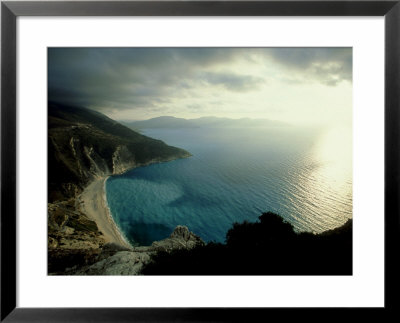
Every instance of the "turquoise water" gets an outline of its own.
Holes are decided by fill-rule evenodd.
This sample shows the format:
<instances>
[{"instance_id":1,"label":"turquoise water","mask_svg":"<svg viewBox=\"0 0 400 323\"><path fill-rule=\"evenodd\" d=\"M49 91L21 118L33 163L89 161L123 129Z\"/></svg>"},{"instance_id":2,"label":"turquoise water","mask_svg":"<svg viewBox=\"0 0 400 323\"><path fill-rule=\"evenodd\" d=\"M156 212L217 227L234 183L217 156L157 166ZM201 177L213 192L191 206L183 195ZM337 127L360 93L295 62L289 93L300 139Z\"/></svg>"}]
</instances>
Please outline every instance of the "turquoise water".
<instances>
[{"instance_id":1,"label":"turquoise water","mask_svg":"<svg viewBox=\"0 0 400 323\"><path fill-rule=\"evenodd\" d=\"M351 133L350 129L307 130L288 127L265 129L215 129L211 128L183 129L148 129L142 132L148 136L162 140L168 144L186 149L193 157L138 168L117 176L110 177L106 183L107 201L114 219L124 234L132 244L149 245L153 241L167 238L177 225L185 225L205 241L224 242L226 233L234 222L255 221L263 212L270 211L276 212L293 224L296 230L319 232L339 226L352 216L352 164Z\"/></svg>"}]
</instances>

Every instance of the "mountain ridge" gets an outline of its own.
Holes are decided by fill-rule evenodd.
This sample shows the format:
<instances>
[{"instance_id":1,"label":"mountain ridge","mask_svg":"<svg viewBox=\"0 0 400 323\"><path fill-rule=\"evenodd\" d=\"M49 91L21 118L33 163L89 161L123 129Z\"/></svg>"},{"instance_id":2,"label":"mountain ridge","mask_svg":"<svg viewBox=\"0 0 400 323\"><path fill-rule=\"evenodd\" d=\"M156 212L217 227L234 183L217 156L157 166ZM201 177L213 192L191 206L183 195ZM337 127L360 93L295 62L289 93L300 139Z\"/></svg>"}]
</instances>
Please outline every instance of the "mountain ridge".
<instances>
[{"instance_id":1,"label":"mountain ridge","mask_svg":"<svg viewBox=\"0 0 400 323\"><path fill-rule=\"evenodd\" d=\"M134 130L139 130L149 128L187 128L218 127L226 128L224 127L235 128L258 127L266 128L264 127L286 127L290 125L280 121L276 121L268 119L258 119L244 118L234 119L222 117L207 116L191 119L180 118L172 116L161 116L145 120L129 121L120 120L121 123Z\"/></svg>"}]
</instances>

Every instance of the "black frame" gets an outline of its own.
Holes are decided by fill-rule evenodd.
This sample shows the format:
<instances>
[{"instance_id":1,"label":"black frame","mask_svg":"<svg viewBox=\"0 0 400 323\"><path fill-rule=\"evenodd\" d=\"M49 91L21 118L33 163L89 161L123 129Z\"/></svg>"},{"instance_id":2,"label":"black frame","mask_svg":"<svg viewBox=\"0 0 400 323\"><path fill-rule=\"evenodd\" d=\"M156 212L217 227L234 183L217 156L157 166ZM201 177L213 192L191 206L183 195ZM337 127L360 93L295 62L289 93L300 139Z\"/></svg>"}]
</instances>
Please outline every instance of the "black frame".
<instances>
[{"instance_id":1,"label":"black frame","mask_svg":"<svg viewBox=\"0 0 400 323\"><path fill-rule=\"evenodd\" d=\"M297 319L319 317L322 313L309 315L310 309L285 308L281 309L207 308L113 308L61 308L57 309L43 308L16 308L16 134L16 17L21 16L385 16L385 22L385 208L385 307L372 309L323 309L323 314L331 318L344 319L343 315L364 313L369 318L383 320L382 315L393 314L397 311L400 267L398 260L400 241L399 237L400 225L399 209L400 203L399 185L400 177L399 109L400 103L400 0L390 1L329 1L324 0L304 1L264 1L126 1L65 2L47 1L41 2L5 1L1 3L1 286L1 321L12 322L86 322L90 321L103 322L136 322L149 321L153 322L220 321L259 321L258 315L266 315L263 320L267 320L270 314L278 314L282 320L288 313Z\"/></svg>"}]
</instances>

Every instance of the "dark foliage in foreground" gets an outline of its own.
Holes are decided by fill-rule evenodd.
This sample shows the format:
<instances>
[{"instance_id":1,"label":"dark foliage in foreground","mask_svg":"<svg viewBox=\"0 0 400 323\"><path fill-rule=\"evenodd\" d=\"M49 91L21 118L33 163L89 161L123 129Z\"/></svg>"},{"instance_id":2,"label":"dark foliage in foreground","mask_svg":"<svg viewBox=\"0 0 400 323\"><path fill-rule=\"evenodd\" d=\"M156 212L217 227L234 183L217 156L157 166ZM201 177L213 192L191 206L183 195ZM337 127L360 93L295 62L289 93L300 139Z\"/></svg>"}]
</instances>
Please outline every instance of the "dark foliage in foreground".
<instances>
[{"instance_id":1,"label":"dark foliage in foreground","mask_svg":"<svg viewBox=\"0 0 400 323\"><path fill-rule=\"evenodd\" d=\"M179 250L171 253L161 252L153 257L153 261L144 268L142 273L146 275L352 275L352 220L349 220L341 227L318 234L306 233L296 233L293 229L292 225L286 222L278 215L269 212L261 215L258 222L254 223L245 222L241 224L235 224L226 234L226 244L212 243L189 250Z\"/></svg>"}]
</instances>

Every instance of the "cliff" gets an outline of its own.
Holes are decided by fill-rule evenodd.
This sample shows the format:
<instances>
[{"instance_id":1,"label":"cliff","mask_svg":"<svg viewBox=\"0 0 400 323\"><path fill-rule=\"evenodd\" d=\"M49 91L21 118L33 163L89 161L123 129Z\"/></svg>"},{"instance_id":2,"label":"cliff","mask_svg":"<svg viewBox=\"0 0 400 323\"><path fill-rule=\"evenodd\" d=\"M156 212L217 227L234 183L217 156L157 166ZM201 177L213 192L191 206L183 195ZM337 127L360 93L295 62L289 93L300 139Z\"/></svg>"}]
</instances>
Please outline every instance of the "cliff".
<instances>
[{"instance_id":1,"label":"cliff","mask_svg":"<svg viewBox=\"0 0 400 323\"><path fill-rule=\"evenodd\" d=\"M182 149L169 146L160 140L156 140L140 134L126 127L98 112L84 108L64 105L56 103L49 103L48 113L48 197L50 202L76 197L90 181L96 178L114 174L120 174L131 168L156 162L168 161L173 159L189 157L190 153Z\"/></svg>"}]
</instances>

